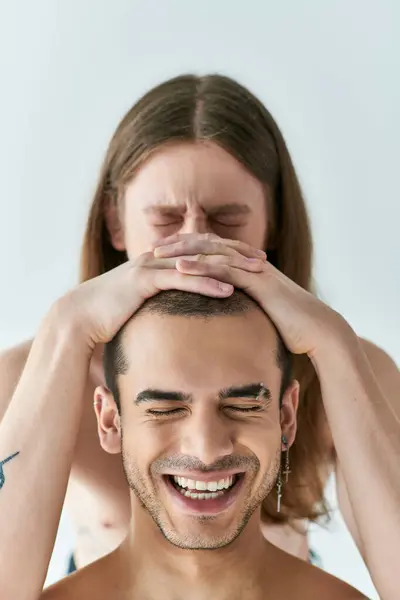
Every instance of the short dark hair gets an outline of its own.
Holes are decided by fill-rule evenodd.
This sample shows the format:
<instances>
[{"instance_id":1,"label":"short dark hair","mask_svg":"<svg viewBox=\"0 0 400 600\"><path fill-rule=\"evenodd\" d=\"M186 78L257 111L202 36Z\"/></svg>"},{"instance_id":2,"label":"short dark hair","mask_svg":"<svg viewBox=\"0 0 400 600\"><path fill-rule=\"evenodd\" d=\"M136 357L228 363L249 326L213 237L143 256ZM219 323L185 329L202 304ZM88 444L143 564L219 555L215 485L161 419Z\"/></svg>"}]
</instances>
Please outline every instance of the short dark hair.
<instances>
[{"instance_id":1,"label":"short dark hair","mask_svg":"<svg viewBox=\"0 0 400 600\"><path fill-rule=\"evenodd\" d=\"M257 309L261 310L257 302L244 292L236 289L233 294L226 298L214 298L194 293L175 290L163 291L147 300L135 314L151 313L161 315L207 318L218 316L236 315ZM111 341L105 345L103 361L106 385L113 395L119 411L120 409L120 400L117 377L126 373L128 369L128 362L123 350L123 333L127 322L117 333ZM276 356L278 365L282 372L282 379L280 395L280 403L284 392L291 381L292 369L291 355L277 331L277 349Z\"/></svg>"}]
</instances>

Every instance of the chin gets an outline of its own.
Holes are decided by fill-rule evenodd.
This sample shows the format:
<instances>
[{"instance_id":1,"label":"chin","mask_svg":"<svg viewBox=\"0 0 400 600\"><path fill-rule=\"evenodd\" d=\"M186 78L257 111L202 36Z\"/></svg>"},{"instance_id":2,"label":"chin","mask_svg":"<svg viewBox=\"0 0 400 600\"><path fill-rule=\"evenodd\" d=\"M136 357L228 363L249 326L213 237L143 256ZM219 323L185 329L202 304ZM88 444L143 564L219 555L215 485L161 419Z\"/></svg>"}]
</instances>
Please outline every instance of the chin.
<instances>
[{"instance_id":1,"label":"chin","mask_svg":"<svg viewBox=\"0 0 400 600\"><path fill-rule=\"evenodd\" d=\"M213 525L209 523L210 532L200 531L200 527L192 528L188 528L184 531L160 526L162 533L167 541L176 547L185 550L214 550L221 549L228 546L236 540L243 530L245 525L235 528L229 531L222 531L219 536L215 530Z\"/></svg>"},{"instance_id":2,"label":"chin","mask_svg":"<svg viewBox=\"0 0 400 600\"><path fill-rule=\"evenodd\" d=\"M243 506L231 505L230 510L215 514L200 513L198 512L190 514L175 510L171 512L163 508L164 518L158 518L156 522L162 534L167 541L178 548L186 550L214 550L223 548L228 546L238 539L244 530L257 507Z\"/></svg>"},{"instance_id":3,"label":"chin","mask_svg":"<svg viewBox=\"0 0 400 600\"><path fill-rule=\"evenodd\" d=\"M229 545L239 537L259 504L253 496L252 491L252 479L246 477L244 473L235 475L227 479L226 486L223 492L210 494L200 492L190 493L182 489L172 477L166 475L162 479L163 483L159 491L158 505L161 509L155 520L165 539L178 548L190 550L213 550L223 548Z\"/></svg>"}]
</instances>

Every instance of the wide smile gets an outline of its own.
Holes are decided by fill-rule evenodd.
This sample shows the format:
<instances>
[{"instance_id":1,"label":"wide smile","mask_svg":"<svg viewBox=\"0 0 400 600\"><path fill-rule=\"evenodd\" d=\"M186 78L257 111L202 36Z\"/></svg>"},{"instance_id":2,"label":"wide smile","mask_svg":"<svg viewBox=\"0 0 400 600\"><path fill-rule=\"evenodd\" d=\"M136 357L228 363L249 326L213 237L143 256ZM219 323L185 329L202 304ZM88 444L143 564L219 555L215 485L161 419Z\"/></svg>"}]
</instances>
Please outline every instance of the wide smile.
<instances>
[{"instance_id":1,"label":"wide smile","mask_svg":"<svg viewBox=\"0 0 400 600\"><path fill-rule=\"evenodd\" d=\"M169 493L176 504L186 512L201 514L215 515L227 509L235 500L244 481L244 473L235 473L224 478L211 480L193 479L175 475L165 475L163 478Z\"/></svg>"}]
</instances>

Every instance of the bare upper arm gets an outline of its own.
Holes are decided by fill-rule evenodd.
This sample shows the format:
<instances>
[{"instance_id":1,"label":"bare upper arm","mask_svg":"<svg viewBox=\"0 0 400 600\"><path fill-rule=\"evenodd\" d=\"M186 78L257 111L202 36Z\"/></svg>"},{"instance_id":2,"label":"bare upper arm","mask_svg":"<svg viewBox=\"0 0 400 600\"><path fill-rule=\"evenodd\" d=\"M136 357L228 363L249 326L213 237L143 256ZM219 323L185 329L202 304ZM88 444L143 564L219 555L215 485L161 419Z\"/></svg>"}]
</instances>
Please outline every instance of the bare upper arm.
<instances>
[{"instance_id":1,"label":"bare upper arm","mask_svg":"<svg viewBox=\"0 0 400 600\"><path fill-rule=\"evenodd\" d=\"M11 348L0 352L0 421L1 421L8 407L14 392L22 373L32 345L32 340L29 340Z\"/></svg>"},{"instance_id":2,"label":"bare upper arm","mask_svg":"<svg viewBox=\"0 0 400 600\"><path fill-rule=\"evenodd\" d=\"M398 419L400 419L400 371L396 364L388 354L384 350L367 340L361 339L362 347L369 362L380 387L384 395L391 405ZM361 540L344 479L341 470L340 464L337 460L336 468L337 490L339 506L347 526L361 554L364 555Z\"/></svg>"}]
</instances>

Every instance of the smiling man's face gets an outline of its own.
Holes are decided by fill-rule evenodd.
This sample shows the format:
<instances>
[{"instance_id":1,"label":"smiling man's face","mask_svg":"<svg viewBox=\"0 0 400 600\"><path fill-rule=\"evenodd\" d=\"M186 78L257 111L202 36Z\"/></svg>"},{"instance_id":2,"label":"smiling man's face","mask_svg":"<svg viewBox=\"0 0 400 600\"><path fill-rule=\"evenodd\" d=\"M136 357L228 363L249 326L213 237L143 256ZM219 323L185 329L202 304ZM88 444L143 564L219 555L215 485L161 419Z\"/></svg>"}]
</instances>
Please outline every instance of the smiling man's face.
<instances>
[{"instance_id":1,"label":"smiling man's face","mask_svg":"<svg viewBox=\"0 0 400 600\"><path fill-rule=\"evenodd\" d=\"M283 396L283 408L279 410L282 373L277 360L277 337L275 329L261 310L255 309L242 314L204 317L187 317L144 313L135 318L126 326L122 341L127 371L118 378L121 407L121 428L123 463L128 483L143 507L148 511L163 534L173 544L184 549L215 549L225 546L237 538L275 483L280 461L282 430L291 441L295 433L295 414L297 406L297 385L290 385ZM114 437L108 431L103 440L103 447L115 452ZM120 418L115 412L113 422Z\"/></svg>"}]
</instances>

